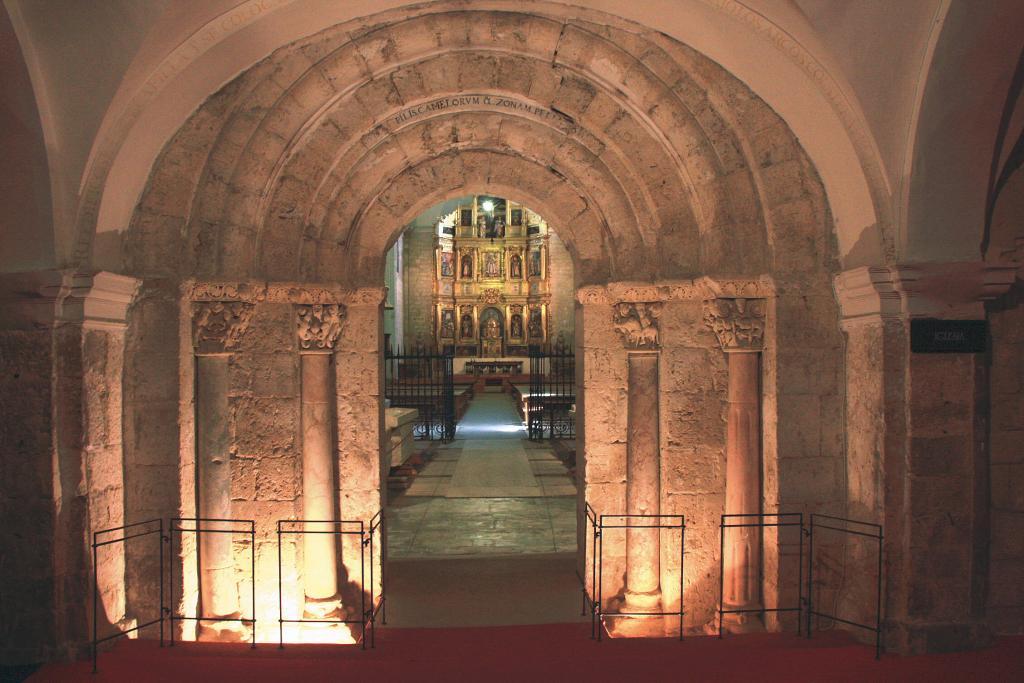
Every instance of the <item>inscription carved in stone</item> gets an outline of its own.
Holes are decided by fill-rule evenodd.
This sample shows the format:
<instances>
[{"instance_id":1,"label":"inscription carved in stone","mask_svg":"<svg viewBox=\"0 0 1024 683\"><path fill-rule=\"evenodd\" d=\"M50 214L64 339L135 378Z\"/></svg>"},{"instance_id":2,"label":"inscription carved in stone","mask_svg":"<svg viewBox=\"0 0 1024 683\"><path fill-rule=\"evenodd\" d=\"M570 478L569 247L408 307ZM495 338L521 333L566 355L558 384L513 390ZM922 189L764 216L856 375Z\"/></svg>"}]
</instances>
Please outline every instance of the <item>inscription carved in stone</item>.
<instances>
[{"instance_id":1,"label":"inscription carved in stone","mask_svg":"<svg viewBox=\"0 0 1024 683\"><path fill-rule=\"evenodd\" d=\"M613 309L613 324L616 331L621 337L626 347L634 349L654 349L658 347L659 341L658 319L661 313L663 304L659 302L618 302Z\"/></svg>"},{"instance_id":2,"label":"inscription carved in stone","mask_svg":"<svg viewBox=\"0 0 1024 683\"><path fill-rule=\"evenodd\" d=\"M192 309L193 327L193 344L198 351L217 352L225 351L237 346L249 325L254 308L252 304L235 301L226 302L215 301L211 302L195 302Z\"/></svg>"},{"instance_id":3,"label":"inscription carved in stone","mask_svg":"<svg viewBox=\"0 0 1024 683\"><path fill-rule=\"evenodd\" d=\"M301 350L319 350L326 351L333 350L341 331L342 322L345 316L345 310L343 306L327 304L316 304L296 307L299 346Z\"/></svg>"},{"instance_id":4,"label":"inscription carved in stone","mask_svg":"<svg viewBox=\"0 0 1024 683\"><path fill-rule=\"evenodd\" d=\"M704 321L715 333L723 350L760 351L763 346L767 306L765 299L725 298L718 298L704 301Z\"/></svg>"}]
</instances>

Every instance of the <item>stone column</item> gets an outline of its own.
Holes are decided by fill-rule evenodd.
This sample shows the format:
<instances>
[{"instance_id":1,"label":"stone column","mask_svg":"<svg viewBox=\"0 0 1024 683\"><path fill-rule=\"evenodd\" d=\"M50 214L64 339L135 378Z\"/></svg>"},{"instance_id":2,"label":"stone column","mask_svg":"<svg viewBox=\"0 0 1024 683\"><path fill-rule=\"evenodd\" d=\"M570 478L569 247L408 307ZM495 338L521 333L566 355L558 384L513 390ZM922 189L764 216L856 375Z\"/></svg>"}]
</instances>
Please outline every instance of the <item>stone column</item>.
<instances>
[{"instance_id":1,"label":"stone column","mask_svg":"<svg viewBox=\"0 0 1024 683\"><path fill-rule=\"evenodd\" d=\"M0 433L0 450L6 467L0 517L10 521L0 529L0 546L6 551L0 566L0 584L11 588L3 599L8 613L17 615L19 627L6 630L0 654L33 661L78 657L86 652L91 639L92 575L95 568L99 597L99 633L101 637L134 625L126 615L125 584L125 545L116 543L99 548L96 567L92 567L92 532L125 524L122 430L122 382L126 317L139 285L136 279L107 272L79 273L69 269L0 274L0 410L4 423Z\"/></svg>"},{"instance_id":2,"label":"stone column","mask_svg":"<svg viewBox=\"0 0 1024 683\"><path fill-rule=\"evenodd\" d=\"M340 330L344 310L340 305L319 305L297 306L297 329L301 359L301 407L303 494L303 518L309 520L335 520L336 514L333 467L333 399L331 359ZM333 534L318 533L303 535L305 617L315 619L335 618L341 606L338 594L337 539ZM306 524L307 531L333 531L333 524Z\"/></svg>"},{"instance_id":3,"label":"stone column","mask_svg":"<svg viewBox=\"0 0 1024 683\"><path fill-rule=\"evenodd\" d=\"M228 366L230 351L237 344L252 318L252 304L237 302L202 302L193 304L193 335L197 361L196 443L198 478L198 516L202 518L228 518L232 517L230 449L228 397ZM233 535L226 533L206 533L199 536L199 555L201 598L201 612L212 620L199 622L199 636L205 640L242 641L248 636L242 623L216 620L240 617L238 592L234 574ZM233 529L233 525L204 522L201 526L208 529Z\"/></svg>"},{"instance_id":4,"label":"stone column","mask_svg":"<svg viewBox=\"0 0 1024 683\"><path fill-rule=\"evenodd\" d=\"M991 548L989 462L990 426L988 360L983 353L916 353L912 342L914 318L985 320L993 316L984 303L998 298L1016 282L1016 263L964 262L861 267L842 272L834 279L846 341L847 516L884 525L885 648L905 653L962 649L985 644L989 637L984 611ZM875 614L874 578L875 548L856 539L845 543L840 611L868 624Z\"/></svg>"},{"instance_id":5,"label":"stone column","mask_svg":"<svg viewBox=\"0 0 1024 683\"><path fill-rule=\"evenodd\" d=\"M660 477L658 318L662 307L660 302L615 303L612 322L627 348L628 386L626 477L626 513L630 515L660 515ZM660 528L631 528L626 530L626 582L624 612L658 612L661 604L660 569ZM616 635L653 635L652 630L660 631L663 625L660 620L624 618L616 621L614 631ZM627 524L643 526L658 523L656 519L627 518Z\"/></svg>"},{"instance_id":6,"label":"stone column","mask_svg":"<svg viewBox=\"0 0 1024 683\"><path fill-rule=\"evenodd\" d=\"M726 514L755 514L761 512L762 487L761 483L760 352L763 347L766 305L764 299L720 298L705 303L705 322L712 328L728 358L729 375L726 456ZM760 578L762 553L762 537L760 528L742 527L727 530L724 551L723 603L726 609L758 609L762 602ZM755 613L726 615L726 627L732 631L752 630L762 626ZM753 523L756 519L742 520Z\"/></svg>"},{"instance_id":7,"label":"stone column","mask_svg":"<svg viewBox=\"0 0 1024 683\"><path fill-rule=\"evenodd\" d=\"M127 311L141 283L134 278L102 272L82 277L64 306L71 319L81 320L81 347L82 445L88 494L88 522L92 532L126 524L124 493L124 458L122 432L122 392ZM99 550L95 570L103 615L107 622L121 629L134 627L135 622L127 617L125 577L125 544L113 544Z\"/></svg>"},{"instance_id":8,"label":"stone column","mask_svg":"<svg viewBox=\"0 0 1024 683\"><path fill-rule=\"evenodd\" d=\"M660 509L660 457L658 423L658 353L628 353L628 398L627 485L626 498L628 515L658 514ZM627 529L626 536L627 570L626 603L631 611L655 611L660 602L660 529ZM633 524L655 524L658 520L633 520Z\"/></svg>"},{"instance_id":9,"label":"stone column","mask_svg":"<svg viewBox=\"0 0 1024 683\"><path fill-rule=\"evenodd\" d=\"M345 321L336 349L336 409L339 506L342 519L367 522L383 508L386 489L387 465L384 446L382 368L381 354L384 289L366 287L349 292L345 297ZM362 569L357 536L347 535L342 540L342 561L348 582L358 583ZM379 596L383 555L379 536L375 541L373 558L367 558L365 580L369 591L369 563L374 567L375 592Z\"/></svg>"}]
</instances>

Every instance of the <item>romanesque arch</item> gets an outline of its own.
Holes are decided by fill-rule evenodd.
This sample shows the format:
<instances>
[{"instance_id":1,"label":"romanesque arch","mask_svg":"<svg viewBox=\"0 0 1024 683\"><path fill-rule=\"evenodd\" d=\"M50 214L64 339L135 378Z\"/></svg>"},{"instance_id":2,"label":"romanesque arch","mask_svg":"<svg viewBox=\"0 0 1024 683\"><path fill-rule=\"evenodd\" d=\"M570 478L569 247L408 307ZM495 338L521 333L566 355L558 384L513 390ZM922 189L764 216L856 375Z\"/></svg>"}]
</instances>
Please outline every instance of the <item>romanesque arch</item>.
<instances>
[{"instance_id":1,"label":"romanesque arch","mask_svg":"<svg viewBox=\"0 0 1024 683\"><path fill-rule=\"evenodd\" d=\"M196 511L194 475L172 476L144 493L129 486L153 471L192 472L195 433L194 394L194 354L206 355L194 311L232 311L221 327L239 326L214 351L231 358L221 401L236 463L227 486L236 508L266 520L291 509L301 493L286 460L298 447L295 407L300 397L291 335L293 306L342 306L346 312L335 350L340 514L367 519L380 507L379 292L384 254L410 219L429 206L454 195L487 192L520 198L545 216L563 238L576 263L583 372L587 496L615 511L627 505L625 414L632 387L626 357L655 339L661 360L644 375L658 380L659 506L694 520L687 536L689 625L699 629L711 620L715 599L717 516L724 507L730 407L728 352L755 352L763 426L754 437L764 458L758 499L765 509L811 505L841 511L845 494L840 372L842 351L831 281L839 260L827 197L818 175L787 124L741 82L698 52L648 28L621 23L603 24L536 11L472 11L427 4L411 15L333 27L278 50L214 93L168 141L153 168L124 241L124 270L143 280L139 300L130 313L126 355L126 507L134 516L165 508ZM659 565L665 604L678 603L679 562L666 552ZM720 329L738 314L763 332L753 345L726 340ZM766 549L766 593L778 592L781 559L777 545ZM642 338L615 334L655 309L660 322ZM265 527L256 541L259 557L269 557L271 535ZM129 576L130 598L145 595L141 576ZM195 581L185 578L183 600L196 599Z\"/></svg>"}]
</instances>

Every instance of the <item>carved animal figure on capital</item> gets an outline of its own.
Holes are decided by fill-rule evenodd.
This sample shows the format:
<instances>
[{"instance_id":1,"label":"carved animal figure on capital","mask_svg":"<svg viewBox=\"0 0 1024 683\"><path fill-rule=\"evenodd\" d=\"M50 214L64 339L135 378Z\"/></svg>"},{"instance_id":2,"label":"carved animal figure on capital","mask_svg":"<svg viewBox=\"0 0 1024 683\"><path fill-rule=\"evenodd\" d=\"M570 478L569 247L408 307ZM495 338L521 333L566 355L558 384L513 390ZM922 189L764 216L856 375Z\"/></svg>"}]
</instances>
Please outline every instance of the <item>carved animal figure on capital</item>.
<instances>
[{"instance_id":1,"label":"carved animal figure on capital","mask_svg":"<svg viewBox=\"0 0 1024 683\"><path fill-rule=\"evenodd\" d=\"M613 322L615 329L623 339L627 347L634 348L655 348L658 344L658 320L662 307L661 302L639 303L620 302L615 305L613 317Z\"/></svg>"}]
</instances>

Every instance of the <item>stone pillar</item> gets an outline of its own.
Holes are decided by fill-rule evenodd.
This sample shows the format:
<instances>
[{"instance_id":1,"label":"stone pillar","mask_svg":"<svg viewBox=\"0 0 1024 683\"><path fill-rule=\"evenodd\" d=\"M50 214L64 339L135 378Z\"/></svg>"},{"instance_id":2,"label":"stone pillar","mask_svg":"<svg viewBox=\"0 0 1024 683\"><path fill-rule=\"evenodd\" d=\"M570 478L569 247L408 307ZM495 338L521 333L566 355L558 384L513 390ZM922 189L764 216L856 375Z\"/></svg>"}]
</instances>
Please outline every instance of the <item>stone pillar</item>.
<instances>
[{"instance_id":1,"label":"stone pillar","mask_svg":"<svg viewBox=\"0 0 1024 683\"><path fill-rule=\"evenodd\" d=\"M0 412L5 417L0 439L7 477L0 503L0 518L11 521L0 530L0 548L9 549L0 565L0 584L12 588L5 597L5 610L18 616L18 628L8 629L0 646L0 660L31 661L77 657L86 652L91 638L92 574L95 569L99 591L99 628L101 637L131 626L125 602L125 545L112 544L99 549L97 567L92 567L92 532L125 524L121 394L126 313L138 290L137 279L105 272L46 271L0 274Z\"/></svg>"},{"instance_id":2,"label":"stone pillar","mask_svg":"<svg viewBox=\"0 0 1024 683\"><path fill-rule=\"evenodd\" d=\"M333 398L331 360L335 344L340 333L343 308L336 305L297 306L297 328L301 361L301 399L303 518L309 520L336 520L333 454ZM335 618L341 605L338 593L337 538L332 534L318 533L303 535L303 573L306 618L318 619ZM306 524L307 531L333 531L333 524Z\"/></svg>"},{"instance_id":3,"label":"stone pillar","mask_svg":"<svg viewBox=\"0 0 1024 683\"><path fill-rule=\"evenodd\" d=\"M625 510L628 369L625 354L614 351L621 343L613 328L610 301L605 287L590 285L577 290L577 303L575 311L577 450L577 543L585 552L578 567L579 574L585 577L588 588L594 583L593 568L594 551L591 526L585 514L585 504L589 503L598 512L617 512ZM614 546L605 546L603 564L605 585L618 590L625 572L624 542L620 537Z\"/></svg>"},{"instance_id":4,"label":"stone pillar","mask_svg":"<svg viewBox=\"0 0 1024 683\"><path fill-rule=\"evenodd\" d=\"M988 361L984 353L914 353L911 341L914 318L986 319L985 301L996 299L1015 282L1016 264L964 262L862 267L840 273L834 281L846 343L847 515L884 526L884 622L886 649L909 653L967 649L985 644L989 638L984 609L991 537L989 488ZM840 610L864 624L874 618L874 549L852 539L845 546Z\"/></svg>"},{"instance_id":5,"label":"stone pillar","mask_svg":"<svg viewBox=\"0 0 1024 683\"><path fill-rule=\"evenodd\" d=\"M236 346L249 323L253 310L252 304L237 302L198 302L193 305L193 336L197 360L196 444L198 479L198 516L202 518L232 518L228 388L228 366L230 350ZM247 637L246 628L239 622L217 620L240 617L238 590L234 574L233 535L226 533L207 533L199 536L199 551L201 612L212 620L199 622L199 637L207 640L240 641ZM204 522L201 526L208 529L234 529L233 525Z\"/></svg>"},{"instance_id":6,"label":"stone pillar","mask_svg":"<svg viewBox=\"0 0 1024 683\"><path fill-rule=\"evenodd\" d=\"M727 421L725 514L755 514L761 512L762 487L761 482L760 353L762 349L765 325L766 302L762 299L720 298L705 302L705 322L712 328L728 358L728 414ZM726 534L724 551L723 603L726 609L758 609L762 604L761 586L762 536L760 529L751 527L729 529ZM762 627L754 613L726 615L725 624L730 631L744 631Z\"/></svg>"},{"instance_id":7,"label":"stone pillar","mask_svg":"<svg viewBox=\"0 0 1024 683\"><path fill-rule=\"evenodd\" d=\"M628 387L626 475L626 513L630 515L660 515L660 473L658 320L662 307L661 302L620 302L613 306L613 324L627 349ZM626 529L626 584L623 612L658 612L661 604L660 567L660 529L652 528ZM624 618L615 620L613 634L626 636L653 635L663 630L662 620ZM627 525L648 525L658 521L627 518Z\"/></svg>"},{"instance_id":8,"label":"stone pillar","mask_svg":"<svg viewBox=\"0 0 1024 683\"><path fill-rule=\"evenodd\" d=\"M367 522L383 508L388 465L385 458L382 398L382 306L385 292L383 288L359 288L346 295L346 321L342 329L335 356L336 367L337 446L339 503L341 519ZM357 536L348 535L342 538L342 561L349 586L358 585L362 569ZM365 584L369 593L369 563L373 561L376 592L379 596L383 557L379 536L374 546L374 558L367 558Z\"/></svg>"},{"instance_id":9,"label":"stone pillar","mask_svg":"<svg viewBox=\"0 0 1024 683\"><path fill-rule=\"evenodd\" d=\"M658 514L660 509L660 458L658 420L658 353L628 353L628 378L629 384L627 421L628 427L626 512L631 515ZM626 536L627 570L626 603L629 611L655 611L660 602L660 529L627 529ZM632 520L640 524L656 523L658 520Z\"/></svg>"},{"instance_id":10,"label":"stone pillar","mask_svg":"<svg viewBox=\"0 0 1024 683\"><path fill-rule=\"evenodd\" d=\"M102 272L91 275L91 281L75 288L65 310L81 322L82 373L81 377L82 415L82 446L86 463L85 475L88 493L89 526L92 532L125 524L123 431L122 426L122 399L125 335L127 311L141 283L134 278ZM125 544L114 544L99 550L95 570L104 620L118 628L131 628L135 622L127 616L125 581Z\"/></svg>"}]
</instances>

